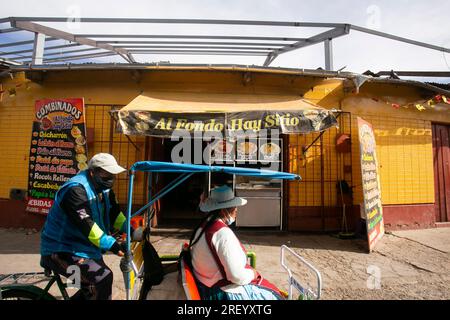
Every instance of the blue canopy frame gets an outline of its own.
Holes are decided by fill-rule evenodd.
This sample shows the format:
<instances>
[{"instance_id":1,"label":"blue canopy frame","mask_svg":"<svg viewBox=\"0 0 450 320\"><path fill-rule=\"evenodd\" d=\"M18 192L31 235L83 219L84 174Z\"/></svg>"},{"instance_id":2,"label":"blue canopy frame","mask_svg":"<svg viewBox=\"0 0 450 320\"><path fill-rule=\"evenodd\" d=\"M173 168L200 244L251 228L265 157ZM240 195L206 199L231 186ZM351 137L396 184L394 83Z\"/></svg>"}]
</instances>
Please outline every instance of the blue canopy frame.
<instances>
[{"instance_id":1,"label":"blue canopy frame","mask_svg":"<svg viewBox=\"0 0 450 320\"><path fill-rule=\"evenodd\" d=\"M299 175L289 173L267 170L263 170L239 167L213 166L203 165L187 164L153 161L143 161L134 163L130 169L129 183L126 216L126 231L127 229L126 244L128 253L125 257L127 268L123 269L127 301L129 300L130 288L130 276L131 268L129 267L132 259L130 254L131 246L131 218L141 213L145 210L149 208L158 200L196 173L226 173L232 175L237 175L257 177L269 179L298 180L302 180ZM132 213L132 204L134 179L136 172L149 172L149 188L148 203L134 213ZM152 173L180 173L180 175L172 181L161 190L152 198L151 191Z\"/></svg>"}]
</instances>

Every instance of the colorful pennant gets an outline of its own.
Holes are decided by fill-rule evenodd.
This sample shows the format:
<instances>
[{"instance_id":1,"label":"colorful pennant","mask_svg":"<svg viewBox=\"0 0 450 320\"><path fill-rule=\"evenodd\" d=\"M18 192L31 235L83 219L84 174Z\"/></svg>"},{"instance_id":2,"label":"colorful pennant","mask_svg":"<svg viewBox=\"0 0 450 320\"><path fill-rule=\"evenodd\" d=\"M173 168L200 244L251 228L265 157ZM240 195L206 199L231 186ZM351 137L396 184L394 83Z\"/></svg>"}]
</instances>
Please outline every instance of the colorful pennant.
<instances>
[{"instance_id":1,"label":"colorful pennant","mask_svg":"<svg viewBox=\"0 0 450 320\"><path fill-rule=\"evenodd\" d=\"M392 106L395 109L400 109L400 107L402 107L406 109L411 108L409 107L415 108L420 111L423 111L427 109L425 106L427 106L431 108L435 108L435 105L439 103L443 103L450 104L450 99L445 96L441 95L438 95L434 96L428 100L422 102L410 103L404 105L400 105L400 104L381 100L377 98L371 98L373 101L378 102L383 102L388 105Z\"/></svg>"},{"instance_id":2,"label":"colorful pennant","mask_svg":"<svg viewBox=\"0 0 450 320\"><path fill-rule=\"evenodd\" d=\"M415 107L420 111L426 110L426 108L421 104L416 104Z\"/></svg>"}]
</instances>

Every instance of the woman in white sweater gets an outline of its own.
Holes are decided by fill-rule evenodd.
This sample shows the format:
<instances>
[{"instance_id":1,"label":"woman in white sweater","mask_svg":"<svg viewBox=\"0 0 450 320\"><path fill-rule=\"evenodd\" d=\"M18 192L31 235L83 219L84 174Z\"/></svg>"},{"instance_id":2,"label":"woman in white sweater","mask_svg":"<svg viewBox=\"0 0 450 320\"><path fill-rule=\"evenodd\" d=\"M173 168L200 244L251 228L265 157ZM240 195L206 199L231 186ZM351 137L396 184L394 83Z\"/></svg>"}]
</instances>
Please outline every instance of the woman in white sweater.
<instances>
[{"instance_id":1,"label":"woman in white sweater","mask_svg":"<svg viewBox=\"0 0 450 320\"><path fill-rule=\"evenodd\" d=\"M213 189L209 198L200 203L200 210L209 213L206 219L194 233L191 242L191 249L192 265L202 299L213 300L254 300L283 299L278 288L265 279L247 263L247 255L245 249L229 226L235 221L237 213L237 207L245 205L248 200L235 196L233 190L229 187L224 185Z\"/></svg>"}]
</instances>

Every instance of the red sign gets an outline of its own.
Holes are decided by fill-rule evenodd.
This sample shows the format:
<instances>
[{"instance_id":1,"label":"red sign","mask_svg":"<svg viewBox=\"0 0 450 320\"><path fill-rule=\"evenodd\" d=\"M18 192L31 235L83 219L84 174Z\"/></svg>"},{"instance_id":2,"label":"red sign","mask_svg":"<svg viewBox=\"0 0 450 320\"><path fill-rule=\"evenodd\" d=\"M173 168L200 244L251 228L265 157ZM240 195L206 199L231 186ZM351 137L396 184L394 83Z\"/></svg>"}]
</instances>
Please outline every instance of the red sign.
<instances>
[{"instance_id":1,"label":"red sign","mask_svg":"<svg viewBox=\"0 0 450 320\"><path fill-rule=\"evenodd\" d=\"M87 156L86 135L84 111L84 102L82 98L72 99L47 99L35 101L35 118L33 122L29 164L29 174L27 211L47 215L53 203L56 192L63 184L80 171L87 169Z\"/></svg>"},{"instance_id":2,"label":"red sign","mask_svg":"<svg viewBox=\"0 0 450 320\"><path fill-rule=\"evenodd\" d=\"M376 153L376 146L374 132L371 124L358 117L357 119L358 125L360 148L360 158L362 178L362 185L364 200L364 206L363 210L365 214L366 223L368 238L368 244L369 252L373 251L376 244L384 234L384 225L382 207L380 181L378 171L378 163Z\"/></svg>"}]
</instances>

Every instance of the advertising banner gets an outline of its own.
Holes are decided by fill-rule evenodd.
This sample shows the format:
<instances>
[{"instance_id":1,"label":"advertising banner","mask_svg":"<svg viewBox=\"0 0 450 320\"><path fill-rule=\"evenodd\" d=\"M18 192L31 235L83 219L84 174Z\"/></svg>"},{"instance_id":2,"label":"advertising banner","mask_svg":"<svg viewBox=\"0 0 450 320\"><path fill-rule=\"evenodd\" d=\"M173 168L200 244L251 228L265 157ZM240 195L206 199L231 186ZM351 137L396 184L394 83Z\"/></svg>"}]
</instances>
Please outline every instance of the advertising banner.
<instances>
[{"instance_id":1,"label":"advertising banner","mask_svg":"<svg viewBox=\"0 0 450 320\"><path fill-rule=\"evenodd\" d=\"M360 147L360 156L362 180L362 185L364 201L364 206L363 210L366 222L368 238L368 246L369 252L373 251L376 244L382 237L384 234L384 226L379 175L378 170L378 165L376 153L376 144L372 125L359 117L357 117Z\"/></svg>"},{"instance_id":2,"label":"advertising banner","mask_svg":"<svg viewBox=\"0 0 450 320\"><path fill-rule=\"evenodd\" d=\"M35 101L35 117L33 122L29 161L28 196L26 211L46 215L51 207L57 190L68 180L82 170L87 169L87 150L85 120L84 102L82 98L72 99L46 99Z\"/></svg>"}]
</instances>

